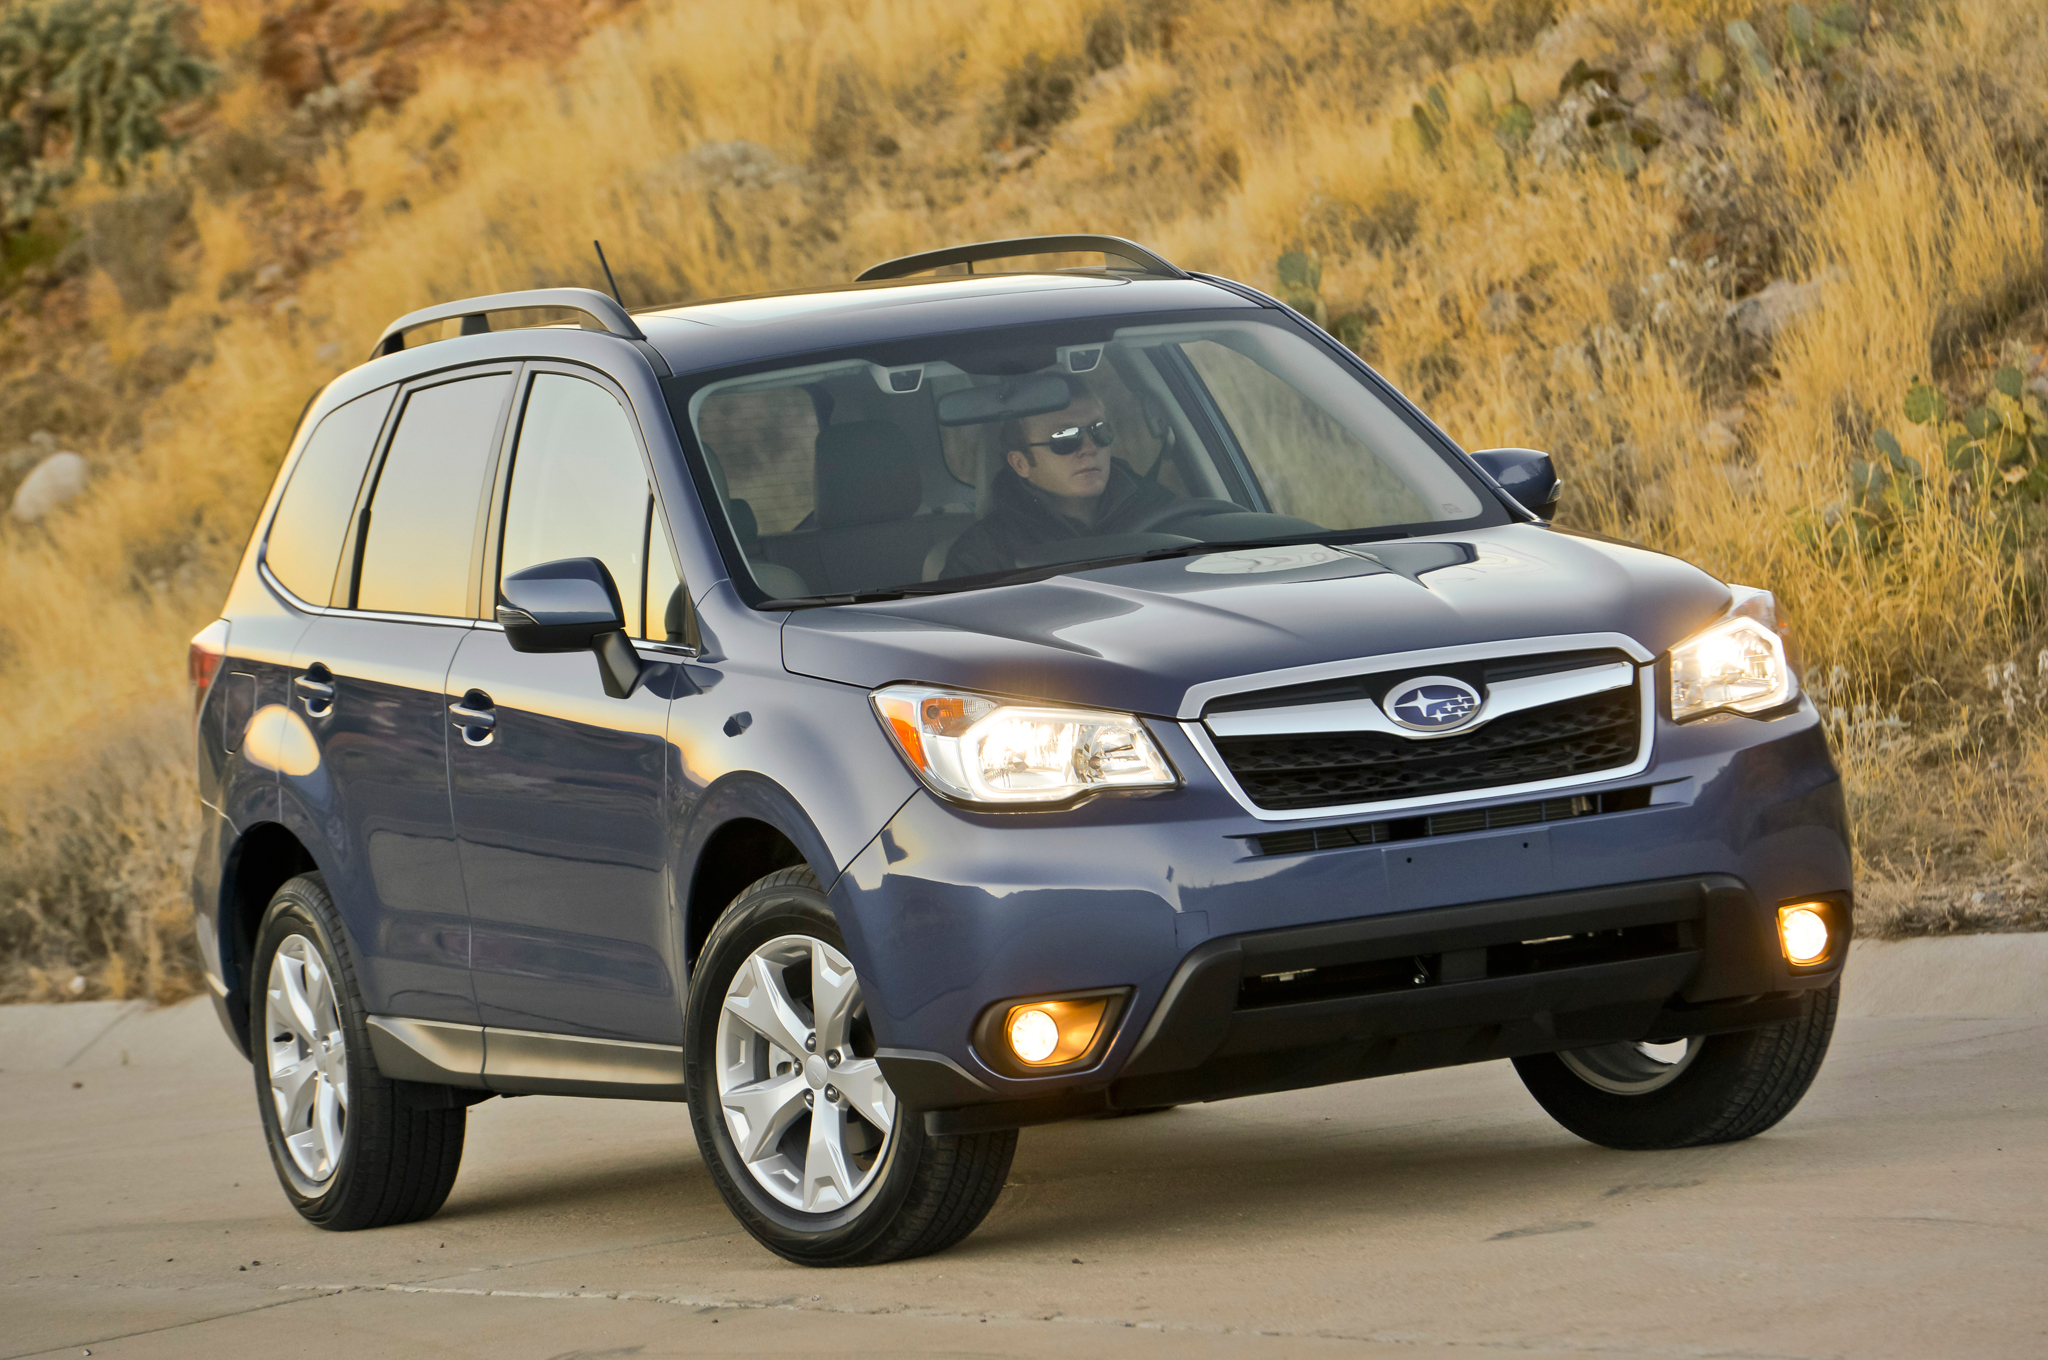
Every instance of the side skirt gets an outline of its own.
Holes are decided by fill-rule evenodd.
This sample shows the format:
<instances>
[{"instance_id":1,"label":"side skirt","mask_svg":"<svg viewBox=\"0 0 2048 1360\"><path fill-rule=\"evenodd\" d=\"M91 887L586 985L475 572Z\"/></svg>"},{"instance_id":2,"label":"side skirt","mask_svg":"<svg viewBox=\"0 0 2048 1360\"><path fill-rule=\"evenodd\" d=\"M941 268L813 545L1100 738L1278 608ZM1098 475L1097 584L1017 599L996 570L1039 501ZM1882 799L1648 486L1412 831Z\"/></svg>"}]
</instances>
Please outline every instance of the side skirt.
<instances>
[{"instance_id":1,"label":"side skirt","mask_svg":"<svg viewBox=\"0 0 2048 1360\"><path fill-rule=\"evenodd\" d=\"M669 1101L685 1100L683 1048L672 1046L372 1015L368 1020L373 1053L384 1076L397 1080L484 1090L498 1094L550 1094Z\"/></svg>"}]
</instances>

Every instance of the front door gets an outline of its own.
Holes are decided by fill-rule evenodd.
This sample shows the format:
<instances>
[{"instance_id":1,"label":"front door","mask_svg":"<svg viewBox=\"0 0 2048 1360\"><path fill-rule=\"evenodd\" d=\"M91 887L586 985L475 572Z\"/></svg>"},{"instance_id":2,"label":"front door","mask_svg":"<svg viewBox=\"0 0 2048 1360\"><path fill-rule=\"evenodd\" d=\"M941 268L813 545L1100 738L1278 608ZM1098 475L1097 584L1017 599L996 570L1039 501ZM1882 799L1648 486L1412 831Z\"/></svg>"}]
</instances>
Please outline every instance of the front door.
<instances>
[{"instance_id":1,"label":"front door","mask_svg":"<svg viewBox=\"0 0 2048 1360\"><path fill-rule=\"evenodd\" d=\"M626 700L606 697L594 655L515 653L501 630L486 620L465 638L446 681L452 802L474 935L474 979L483 1025L666 1044L682 1039L676 949L665 869L665 732L672 667L657 665ZM611 389L572 373L539 369L528 380L496 532L487 555L491 599L501 575L570 556L603 560L619 589L630 634L648 638L648 597L654 597L652 638L663 638L663 610L678 580L633 419Z\"/></svg>"}]
</instances>

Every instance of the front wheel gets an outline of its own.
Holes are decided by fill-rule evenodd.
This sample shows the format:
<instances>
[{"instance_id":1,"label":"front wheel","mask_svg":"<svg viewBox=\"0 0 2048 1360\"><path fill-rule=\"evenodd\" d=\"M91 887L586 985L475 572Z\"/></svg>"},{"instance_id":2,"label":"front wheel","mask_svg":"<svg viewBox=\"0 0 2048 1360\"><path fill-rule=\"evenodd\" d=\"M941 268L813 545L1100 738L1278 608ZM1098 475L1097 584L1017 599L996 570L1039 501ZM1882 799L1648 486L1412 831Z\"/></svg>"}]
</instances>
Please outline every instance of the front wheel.
<instances>
[{"instance_id":1,"label":"front wheel","mask_svg":"<svg viewBox=\"0 0 2048 1360\"><path fill-rule=\"evenodd\" d=\"M821 1266L874 1264L940 1251L970 1234L992 1208L1009 1170L1017 1136L1014 1130L968 1136L928 1136L917 1112L902 1108L880 1068L859 980L844 953L844 941L815 876L804 867L767 875L740 895L715 926L694 970L688 1011L688 1100L695 1135L714 1182L741 1224L769 1249L798 1264Z\"/></svg>"},{"instance_id":2,"label":"front wheel","mask_svg":"<svg viewBox=\"0 0 2048 1360\"><path fill-rule=\"evenodd\" d=\"M1811 1010L1799 1020L1747 1031L1689 1039L1670 1044L1620 1043L1513 1059L1519 1075L1539 1104L1566 1129L1591 1142L1622 1150L1668 1149L1738 1141L1765 1131L1789 1114L1809 1088L1828 1050L1839 1002L1839 980L1813 995Z\"/></svg>"}]
</instances>

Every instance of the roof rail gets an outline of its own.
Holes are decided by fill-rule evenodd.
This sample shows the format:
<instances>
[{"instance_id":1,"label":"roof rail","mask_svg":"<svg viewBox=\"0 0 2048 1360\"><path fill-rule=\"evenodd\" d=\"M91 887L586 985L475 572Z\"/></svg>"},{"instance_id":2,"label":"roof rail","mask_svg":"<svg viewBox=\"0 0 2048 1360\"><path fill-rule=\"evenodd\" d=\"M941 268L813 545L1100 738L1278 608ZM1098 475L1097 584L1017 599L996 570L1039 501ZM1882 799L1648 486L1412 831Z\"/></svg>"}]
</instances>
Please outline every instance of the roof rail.
<instances>
[{"instance_id":1,"label":"roof rail","mask_svg":"<svg viewBox=\"0 0 2048 1360\"><path fill-rule=\"evenodd\" d=\"M1151 251L1123 238L1088 234L1073 234L1006 239L941 249L906 256L875 265L857 276L856 282L894 279L946 266L966 264L971 274L976 262L1023 256L1072 252L1100 252L1106 256L1106 269L1152 277L1183 279L1190 277L1186 272Z\"/></svg>"},{"instance_id":2,"label":"roof rail","mask_svg":"<svg viewBox=\"0 0 2048 1360\"><path fill-rule=\"evenodd\" d=\"M405 333L412 329L457 317L462 318L461 335L489 333L491 313L541 308L554 308L580 312L596 321L602 331L631 341L645 342L645 335L621 305L612 297L590 288L566 287L501 293L440 304L406 314L389 325L373 349L372 358L399 352L405 348Z\"/></svg>"}]
</instances>

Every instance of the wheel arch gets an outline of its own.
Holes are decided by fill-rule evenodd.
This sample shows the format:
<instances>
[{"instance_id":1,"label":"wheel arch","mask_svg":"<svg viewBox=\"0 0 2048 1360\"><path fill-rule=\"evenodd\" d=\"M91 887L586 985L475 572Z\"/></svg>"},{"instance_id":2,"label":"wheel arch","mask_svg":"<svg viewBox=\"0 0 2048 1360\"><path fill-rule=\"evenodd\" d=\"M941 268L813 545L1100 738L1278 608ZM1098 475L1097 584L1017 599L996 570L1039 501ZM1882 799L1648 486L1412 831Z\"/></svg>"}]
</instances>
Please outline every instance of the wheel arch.
<instances>
[{"instance_id":1,"label":"wheel arch","mask_svg":"<svg viewBox=\"0 0 2048 1360\"><path fill-rule=\"evenodd\" d=\"M247 1040L250 995L248 977L255 939L262 917L277 889L294 876L320 869L312 853L291 830L279 822L263 820L239 832L226 856L221 880L218 923L225 1001L238 1045L248 1057Z\"/></svg>"},{"instance_id":2,"label":"wheel arch","mask_svg":"<svg viewBox=\"0 0 2048 1360\"><path fill-rule=\"evenodd\" d=\"M775 870L800 864L808 866L827 890L841 871L825 840L799 802L784 787L759 774L744 772L725 777L709 786L697 802L682 833L677 853L677 881L681 885L680 940L685 968L693 973L699 953L719 917L743 888Z\"/></svg>"}]
</instances>

